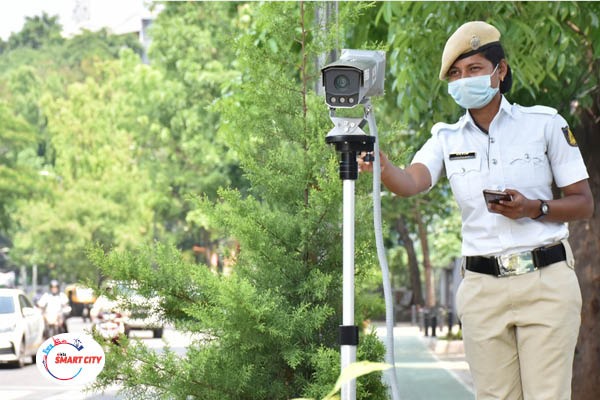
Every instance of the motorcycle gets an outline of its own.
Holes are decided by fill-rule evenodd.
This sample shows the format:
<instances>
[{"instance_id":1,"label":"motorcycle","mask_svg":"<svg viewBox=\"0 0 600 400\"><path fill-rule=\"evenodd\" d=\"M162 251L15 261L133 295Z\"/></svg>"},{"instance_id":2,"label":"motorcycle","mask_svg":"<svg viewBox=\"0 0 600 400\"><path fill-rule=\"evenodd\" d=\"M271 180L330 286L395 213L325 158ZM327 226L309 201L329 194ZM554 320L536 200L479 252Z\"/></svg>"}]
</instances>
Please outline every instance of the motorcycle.
<instances>
[{"instance_id":1,"label":"motorcycle","mask_svg":"<svg viewBox=\"0 0 600 400\"><path fill-rule=\"evenodd\" d=\"M43 309L43 315L45 323L45 337L47 338L63 333L67 332L65 320L65 315L68 315L70 312L70 307L59 307L50 303Z\"/></svg>"}]
</instances>

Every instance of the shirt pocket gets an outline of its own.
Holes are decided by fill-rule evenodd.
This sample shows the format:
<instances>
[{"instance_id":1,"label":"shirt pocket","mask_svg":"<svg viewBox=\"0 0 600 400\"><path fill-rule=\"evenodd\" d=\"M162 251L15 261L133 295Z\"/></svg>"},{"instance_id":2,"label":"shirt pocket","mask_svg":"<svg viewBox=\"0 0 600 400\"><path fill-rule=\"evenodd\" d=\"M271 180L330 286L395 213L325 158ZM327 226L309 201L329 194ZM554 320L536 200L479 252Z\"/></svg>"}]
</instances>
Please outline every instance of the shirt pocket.
<instances>
[{"instance_id":1,"label":"shirt pocket","mask_svg":"<svg viewBox=\"0 0 600 400\"><path fill-rule=\"evenodd\" d=\"M505 175L507 187L516 188L526 188L552 185L552 174L548 159L543 144L533 144L529 145L516 147L507 151L507 161Z\"/></svg>"},{"instance_id":2,"label":"shirt pocket","mask_svg":"<svg viewBox=\"0 0 600 400\"><path fill-rule=\"evenodd\" d=\"M482 197L481 168L481 157L477 154L475 158L455 160L447 160L445 164L447 177L449 181L454 195L457 200L467 200L477 196Z\"/></svg>"}]
</instances>

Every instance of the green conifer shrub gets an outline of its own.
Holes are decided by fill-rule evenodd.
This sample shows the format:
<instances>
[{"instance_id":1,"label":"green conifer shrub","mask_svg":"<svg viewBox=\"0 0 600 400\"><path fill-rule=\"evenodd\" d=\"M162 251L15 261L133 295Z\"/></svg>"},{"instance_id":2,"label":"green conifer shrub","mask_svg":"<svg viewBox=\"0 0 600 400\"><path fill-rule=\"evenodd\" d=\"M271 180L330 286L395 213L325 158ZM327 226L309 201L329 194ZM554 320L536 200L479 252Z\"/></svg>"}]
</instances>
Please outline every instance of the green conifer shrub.
<instances>
[{"instance_id":1,"label":"green conifer shrub","mask_svg":"<svg viewBox=\"0 0 600 400\"><path fill-rule=\"evenodd\" d=\"M331 44L331 38L323 38L314 21L314 4L284 3L243 6L240 11L248 25L235 42L241 79L214 107L221 115L220 133L239 162L250 189L243 192L235 188L222 188L217 202L198 196L196 209L189 217L189 221L207 228L217 237L228 238L232 248L236 249L231 275L219 275L205 267L185 260L177 250L167 245L158 245L131 252L105 254L98 248L90 256L108 276L116 280L136 281L141 294L160 296L163 316L177 328L192 335L194 341L183 356L169 349L158 353L135 341L125 339L117 346L107 344L107 364L97 383L98 388L120 382L127 397L232 400L287 399L297 397L321 398L332 388L340 372L338 326L341 322L342 296L342 184L338 176L337 154L323 141L331 125L323 98L316 95L314 89L318 76L314 60ZM374 258L370 201L356 201L356 288L378 268ZM388 398L379 372L358 379L358 398L373 400ZM372 332L362 332L358 352L358 360L383 361L384 347ZM361 325L361 302L357 301L357 325ZM224 244L223 255L228 256L231 248ZM355 6L346 17L351 21L356 10ZM357 190L366 194L367 181Z\"/></svg>"}]
</instances>

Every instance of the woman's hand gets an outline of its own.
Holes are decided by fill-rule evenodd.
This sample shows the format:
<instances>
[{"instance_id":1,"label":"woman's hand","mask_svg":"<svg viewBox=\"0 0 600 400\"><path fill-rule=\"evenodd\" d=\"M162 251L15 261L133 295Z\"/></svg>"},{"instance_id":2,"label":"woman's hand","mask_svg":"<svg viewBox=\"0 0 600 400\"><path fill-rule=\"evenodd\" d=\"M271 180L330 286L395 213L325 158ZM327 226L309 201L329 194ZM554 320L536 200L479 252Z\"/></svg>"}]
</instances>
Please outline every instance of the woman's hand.
<instances>
[{"instance_id":1,"label":"woman's hand","mask_svg":"<svg viewBox=\"0 0 600 400\"><path fill-rule=\"evenodd\" d=\"M361 152L357 158L360 173L361 172L373 172L373 162L369 161L364 161L364 157L369 153L373 158L373 153ZM389 160L385 154L380 150L379 153L381 169L381 175L383 175L385 168L389 162Z\"/></svg>"},{"instance_id":2,"label":"woman's hand","mask_svg":"<svg viewBox=\"0 0 600 400\"><path fill-rule=\"evenodd\" d=\"M569 185L561 188L562 193L562 197L555 199L549 199L545 200L550 208L549 214L543 217L543 222L567 222L592 218L594 211L594 202L592 193L587 178ZM514 219L522 218L526 217L534 219L541 215L540 204L540 199L528 199L515 189L506 189L505 191L511 195L513 200L496 204L490 204L490 210L501 214L509 218Z\"/></svg>"},{"instance_id":3,"label":"woman's hand","mask_svg":"<svg viewBox=\"0 0 600 400\"><path fill-rule=\"evenodd\" d=\"M518 191L513 189L506 189L505 192L511 195L512 199L511 201L500 201L500 203L490 203L488 204L490 211L498 213L510 219L517 219L526 217L533 218L537 217L539 214L539 200L530 200Z\"/></svg>"}]
</instances>

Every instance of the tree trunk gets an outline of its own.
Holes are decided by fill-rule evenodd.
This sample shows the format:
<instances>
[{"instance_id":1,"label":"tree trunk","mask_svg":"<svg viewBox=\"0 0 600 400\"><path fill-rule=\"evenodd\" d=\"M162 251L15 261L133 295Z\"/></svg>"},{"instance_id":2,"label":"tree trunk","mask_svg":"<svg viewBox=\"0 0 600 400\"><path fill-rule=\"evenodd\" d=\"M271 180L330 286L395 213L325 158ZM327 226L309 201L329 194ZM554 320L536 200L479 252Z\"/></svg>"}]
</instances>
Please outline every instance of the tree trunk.
<instances>
[{"instance_id":1,"label":"tree trunk","mask_svg":"<svg viewBox=\"0 0 600 400\"><path fill-rule=\"evenodd\" d=\"M594 196L595 212L592 218L588 221L579 221L570 224L570 242L573 248L576 261L576 269L582 293L583 302L582 313L582 323L574 361L573 392L572 400L593 400L600 399L600 375L598 371L600 364L600 218L600 158L598 149L600 149L600 94L597 94L593 108L583 111L580 115L581 129L576 132L578 144L584 158L590 176L589 181L592 192Z\"/></svg>"},{"instance_id":2,"label":"tree trunk","mask_svg":"<svg viewBox=\"0 0 600 400\"><path fill-rule=\"evenodd\" d=\"M406 222L403 217L399 217L396 221L395 226L398 233L403 243L403 245L407 252L408 258L409 272L411 287L413 294L412 300L413 304L422 306L424 304L419 268L413 241L410 237Z\"/></svg>"},{"instance_id":3,"label":"tree trunk","mask_svg":"<svg viewBox=\"0 0 600 400\"><path fill-rule=\"evenodd\" d=\"M423 256L423 263L425 274L426 302L426 307L431 308L435 306L436 302L434 281L432 268L429 253L428 239L427 230L423 222L422 216L419 211L420 205L417 203L415 210L415 214Z\"/></svg>"}]
</instances>

